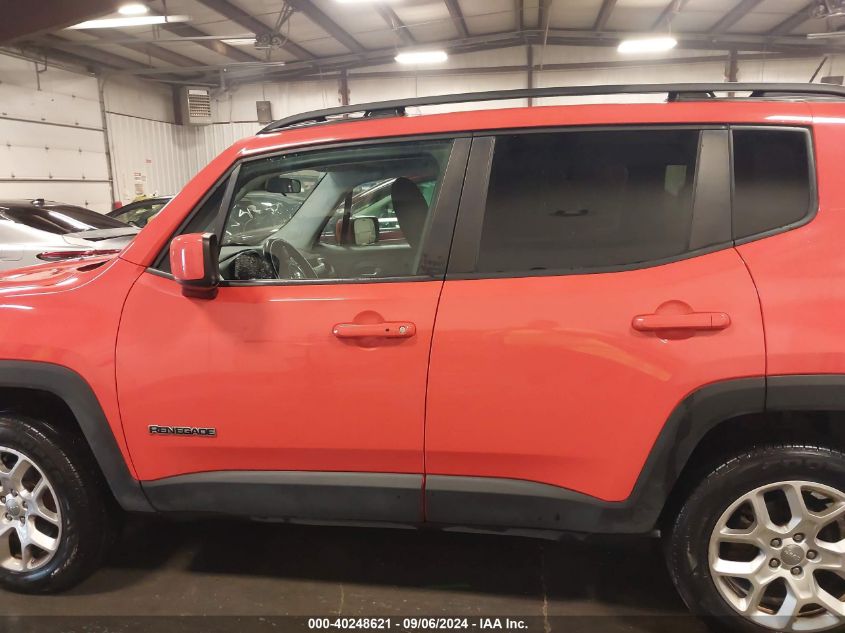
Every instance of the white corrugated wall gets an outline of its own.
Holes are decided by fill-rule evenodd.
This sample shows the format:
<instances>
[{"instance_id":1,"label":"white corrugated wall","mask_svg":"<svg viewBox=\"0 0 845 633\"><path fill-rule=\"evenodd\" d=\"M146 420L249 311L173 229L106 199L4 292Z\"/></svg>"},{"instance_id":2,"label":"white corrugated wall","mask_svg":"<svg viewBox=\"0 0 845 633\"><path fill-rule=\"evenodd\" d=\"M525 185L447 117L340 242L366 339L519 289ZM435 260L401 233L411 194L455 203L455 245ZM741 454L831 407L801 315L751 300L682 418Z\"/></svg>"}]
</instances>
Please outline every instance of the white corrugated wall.
<instances>
[{"instance_id":1,"label":"white corrugated wall","mask_svg":"<svg viewBox=\"0 0 845 633\"><path fill-rule=\"evenodd\" d=\"M340 104L339 85L335 79L289 83L278 82L244 85L213 95L214 124L207 126L186 126L174 124L172 92L168 86L111 76L104 83L105 112L115 198L127 203L141 193L147 195L176 193L204 166L237 139L254 134L261 126L256 120L255 101L270 100L275 118ZM50 68L37 73L35 63L0 55L0 197L45 197L86 205L104 212L110 205L110 189L97 80L93 77ZM527 87L527 76L525 72L488 73L469 70L478 66L516 67L526 64L526 48L520 47L489 53L476 53L452 57L443 69L456 74L384 77L368 77L370 73L399 71L395 64L349 73L350 98L353 103L426 95ZM725 68L722 61L652 65L647 59L638 67L535 72L535 86L693 81L723 81ZM743 61L740 65L740 81L807 81L819 62L815 59L774 61ZM614 50L550 47L545 52L535 51L535 62L548 64L599 61L618 61ZM432 110L526 105L520 101L426 108ZM843 59L832 59L825 72L842 75ZM703 56L707 53L675 52L677 56ZM566 100L537 100L538 106Z\"/></svg>"},{"instance_id":2,"label":"white corrugated wall","mask_svg":"<svg viewBox=\"0 0 845 633\"><path fill-rule=\"evenodd\" d=\"M107 123L112 151L115 194L121 201L126 202L134 198L140 190L147 195L163 195L176 193L202 168L216 156L239 139L254 134L260 127L258 123L228 123L197 127L193 126L184 126L114 113L107 113ZM140 178L141 188L136 190L136 183Z\"/></svg>"},{"instance_id":3,"label":"white corrugated wall","mask_svg":"<svg viewBox=\"0 0 845 633\"><path fill-rule=\"evenodd\" d=\"M34 62L0 54L0 199L45 198L85 206L103 212L110 208L111 191L97 78L41 65Z\"/></svg>"}]
</instances>

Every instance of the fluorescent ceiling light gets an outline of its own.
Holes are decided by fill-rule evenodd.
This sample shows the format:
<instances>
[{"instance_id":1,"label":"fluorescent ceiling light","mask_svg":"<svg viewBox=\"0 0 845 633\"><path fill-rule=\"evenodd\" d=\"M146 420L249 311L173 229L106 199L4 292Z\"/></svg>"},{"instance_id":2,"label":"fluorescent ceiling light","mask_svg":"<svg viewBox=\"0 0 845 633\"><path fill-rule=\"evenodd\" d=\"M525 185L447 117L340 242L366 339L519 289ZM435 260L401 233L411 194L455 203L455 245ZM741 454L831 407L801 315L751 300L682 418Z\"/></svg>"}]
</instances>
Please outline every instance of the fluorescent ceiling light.
<instances>
[{"instance_id":1,"label":"fluorescent ceiling light","mask_svg":"<svg viewBox=\"0 0 845 633\"><path fill-rule=\"evenodd\" d=\"M74 30L81 29L116 28L151 25L180 22L186 22L189 20L188 16L138 16L136 17L109 18L87 21L67 28Z\"/></svg>"},{"instance_id":2,"label":"fluorescent ceiling light","mask_svg":"<svg viewBox=\"0 0 845 633\"><path fill-rule=\"evenodd\" d=\"M145 15L150 11L146 5L139 3L128 3L130 4L125 4L119 7L118 12L122 15L126 16L130 16Z\"/></svg>"},{"instance_id":3,"label":"fluorescent ceiling light","mask_svg":"<svg viewBox=\"0 0 845 633\"><path fill-rule=\"evenodd\" d=\"M806 36L809 39L824 39L841 38L845 37L845 30L840 30L842 31L837 31L817 33L811 33Z\"/></svg>"},{"instance_id":4,"label":"fluorescent ceiling light","mask_svg":"<svg viewBox=\"0 0 845 633\"><path fill-rule=\"evenodd\" d=\"M384 0L336 0L337 3L342 4L361 4L368 3L373 4Z\"/></svg>"},{"instance_id":5,"label":"fluorescent ceiling light","mask_svg":"<svg viewBox=\"0 0 845 633\"><path fill-rule=\"evenodd\" d=\"M668 36L662 36L658 37L642 38L623 40L618 47L618 52L628 54L665 52L674 48L678 45L678 41L674 37Z\"/></svg>"},{"instance_id":6,"label":"fluorescent ceiling light","mask_svg":"<svg viewBox=\"0 0 845 633\"><path fill-rule=\"evenodd\" d=\"M395 57L395 61L401 64L421 64L442 63L448 60L448 54L442 50L432 50L430 51L413 51L400 53Z\"/></svg>"},{"instance_id":7,"label":"fluorescent ceiling light","mask_svg":"<svg viewBox=\"0 0 845 633\"><path fill-rule=\"evenodd\" d=\"M251 46L255 44L256 40L253 36L253 38L230 38L222 39L221 41L226 44L234 46Z\"/></svg>"}]
</instances>

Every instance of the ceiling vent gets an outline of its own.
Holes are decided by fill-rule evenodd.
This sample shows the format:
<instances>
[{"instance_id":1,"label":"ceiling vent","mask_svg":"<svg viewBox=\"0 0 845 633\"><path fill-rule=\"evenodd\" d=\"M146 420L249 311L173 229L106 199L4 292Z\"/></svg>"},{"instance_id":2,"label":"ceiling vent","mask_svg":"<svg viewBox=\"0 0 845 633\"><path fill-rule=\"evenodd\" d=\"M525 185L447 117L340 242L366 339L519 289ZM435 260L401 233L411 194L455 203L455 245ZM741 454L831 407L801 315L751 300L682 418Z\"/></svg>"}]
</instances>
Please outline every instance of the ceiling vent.
<instances>
[{"instance_id":1,"label":"ceiling vent","mask_svg":"<svg viewBox=\"0 0 845 633\"><path fill-rule=\"evenodd\" d=\"M184 87L181 91L180 99L181 115L181 122L186 125L207 125L212 123L211 96L210 91L205 88Z\"/></svg>"}]
</instances>

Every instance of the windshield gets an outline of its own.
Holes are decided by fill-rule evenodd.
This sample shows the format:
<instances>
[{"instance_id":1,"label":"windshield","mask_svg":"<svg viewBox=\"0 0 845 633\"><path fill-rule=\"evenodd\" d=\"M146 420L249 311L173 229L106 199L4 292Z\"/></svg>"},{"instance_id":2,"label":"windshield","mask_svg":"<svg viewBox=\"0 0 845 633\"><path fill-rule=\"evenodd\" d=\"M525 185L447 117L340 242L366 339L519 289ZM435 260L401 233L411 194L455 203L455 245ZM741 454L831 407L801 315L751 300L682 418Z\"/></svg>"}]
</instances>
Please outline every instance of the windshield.
<instances>
[{"instance_id":1,"label":"windshield","mask_svg":"<svg viewBox=\"0 0 845 633\"><path fill-rule=\"evenodd\" d=\"M272 184L268 183L267 175L259 178L250 185L255 189L246 188L239 193L234 204L227 224L223 242L223 246L246 245L254 245L259 244L278 231L293 217L325 174L314 170L303 170L284 174L299 183L300 190L296 192L282 192L272 191Z\"/></svg>"},{"instance_id":2,"label":"windshield","mask_svg":"<svg viewBox=\"0 0 845 633\"><path fill-rule=\"evenodd\" d=\"M126 224L115 219L85 208L69 206L38 206L12 207L0 206L0 215L11 221L36 229L59 235L95 230L128 228Z\"/></svg>"},{"instance_id":3,"label":"windshield","mask_svg":"<svg viewBox=\"0 0 845 633\"><path fill-rule=\"evenodd\" d=\"M112 214L111 217L127 224L140 228L145 227L149 220L160 212L168 202L166 201L157 201L144 205L135 207L124 211L125 212Z\"/></svg>"}]
</instances>

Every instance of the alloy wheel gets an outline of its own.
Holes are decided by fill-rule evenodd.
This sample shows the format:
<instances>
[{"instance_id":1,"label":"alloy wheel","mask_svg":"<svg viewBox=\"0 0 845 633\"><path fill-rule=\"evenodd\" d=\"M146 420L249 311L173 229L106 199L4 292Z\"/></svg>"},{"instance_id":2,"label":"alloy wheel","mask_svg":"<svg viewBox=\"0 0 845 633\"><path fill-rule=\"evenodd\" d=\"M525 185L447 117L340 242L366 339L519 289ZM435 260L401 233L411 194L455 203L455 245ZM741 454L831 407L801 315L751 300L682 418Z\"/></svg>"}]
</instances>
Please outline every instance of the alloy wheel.
<instances>
[{"instance_id":1,"label":"alloy wheel","mask_svg":"<svg viewBox=\"0 0 845 633\"><path fill-rule=\"evenodd\" d=\"M715 525L709 542L709 564L711 576L720 594L740 615L766 628L791 631L821 631L845 623L845 493L829 486L805 481L786 481L760 487L740 497L724 512Z\"/></svg>"},{"instance_id":2,"label":"alloy wheel","mask_svg":"<svg viewBox=\"0 0 845 633\"><path fill-rule=\"evenodd\" d=\"M0 445L0 568L14 572L28 572L43 567L55 556L61 540L61 513L54 488L42 470L32 459L16 450Z\"/></svg>"}]
</instances>

